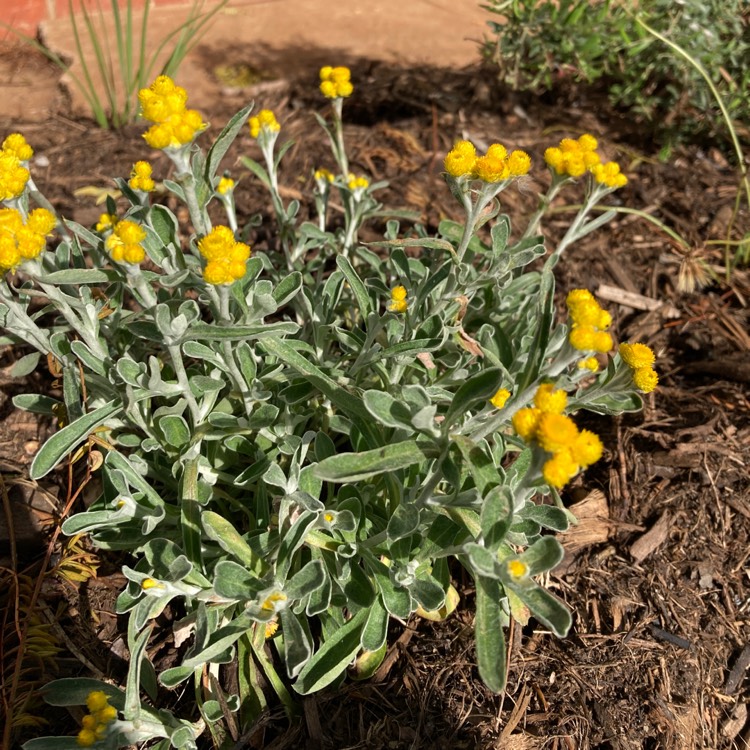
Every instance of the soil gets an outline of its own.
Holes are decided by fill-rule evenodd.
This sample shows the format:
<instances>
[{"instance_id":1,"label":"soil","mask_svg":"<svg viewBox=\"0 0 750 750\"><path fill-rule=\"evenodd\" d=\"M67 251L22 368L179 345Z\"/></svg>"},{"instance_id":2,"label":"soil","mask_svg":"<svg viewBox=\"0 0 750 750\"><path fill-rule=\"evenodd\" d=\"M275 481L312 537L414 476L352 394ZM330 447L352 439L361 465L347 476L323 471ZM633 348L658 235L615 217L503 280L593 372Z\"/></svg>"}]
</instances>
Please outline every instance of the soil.
<instances>
[{"instance_id":1,"label":"soil","mask_svg":"<svg viewBox=\"0 0 750 750\"><path fill-rule=\"evenodd\" d=\"M496 87L491 69L447 68L361 59L350 61L357 92L345 105L346 137L354 170L391 183L379 197L388 208L416 210L429 231L444 217L460 218L441 174L442 159L456 137L467 137L480 145L497 140L528 151L539 165L545 148L565 136L595 133L608 157L618 159L631 180L612 200L649 211L690 240L695 250L681 254L666 235L636 216L624 214L568 251L558 270L558 296L575 287L590 287L613 314L615 340L641 340L656 350L660 384L639 415L589 419L607 447L606 456L566 490L565 498L582 522L564 537L566 560L549 578L549 585L575 612L570 637L559 641L535 623L512 629L507 693L491 695L478 679L471 634L473 593L469 580L457 580L463 604L442 624L416 619L392 627L393 650L374 679L304 699L299 720L289 722L277 704L235 748L386 748L390 750L496 748L504 750L725 750L750 747L746 669L750 660L750 399L749 276L744 268L723 279L723 248L705 241L729 236L737 240L750 230L746 206L733 221L738 178L716 144L685 146L664 163L656 158L662 146L646 126L611 110L600 94L574 89L565 99L527 100ZM107 133L79 116L70 117L49 105L45 119L0 109L0 134L20 129L35 148L34 181L62 214L90 226L101 211L90 195L75 194L82 186L109 187L113 175L126 176L135 160L152 157L156 175L167 176L167 160L143 146L141 125ZM2 485L6 508L12 506L17 545L12 560L6 543L6 591L11 590L12 567L24 576L20 604L43 569L70 552L70 542L50 535L72 488L52 480L35 487L23 475L37 447L53 427L12 409L11 395L49 387L49 376L39 372L12 382L8 370L24 352L5 348L0 386ZM123 640L112 609L122 583L117 560L92 555L84 540L77 540L74 559L83 566L98 565L97 574L80 583L46 577L36 618L51 623L58 654L45 675L123 676ZM263 82L190 104L208 113L214 133L249 98L274 111L294 146L285 157L286 193L294 197L327 154L312 115L326 109L316 92L315 68L271 82ZM239 184L236 202L246 219L259 212L265 219L250 241L262 248L270 207L266 193L238 163L241 153L259 157L254 143L245 132L225 160ZM545 176L539 168L518 190L503 192L503 208L514 218L529 214ZM23 57L23 88L57 84L56 74L41 58ZM6 698L13 662L14 610L11 596L4 609L3 691ZM705 263L717 277L702 290L684 291L679 282L699 274ZM74 733L75 721L66 714L43 709L57 731ZM155 653L168 659L172 638L164 628ZM192 60L209 71L217 64L208 48ZM557 236L566 223L564 216L545 227L551 238ZM46 731L19 727L18 739Z\"/></svg>"}]
</instances>

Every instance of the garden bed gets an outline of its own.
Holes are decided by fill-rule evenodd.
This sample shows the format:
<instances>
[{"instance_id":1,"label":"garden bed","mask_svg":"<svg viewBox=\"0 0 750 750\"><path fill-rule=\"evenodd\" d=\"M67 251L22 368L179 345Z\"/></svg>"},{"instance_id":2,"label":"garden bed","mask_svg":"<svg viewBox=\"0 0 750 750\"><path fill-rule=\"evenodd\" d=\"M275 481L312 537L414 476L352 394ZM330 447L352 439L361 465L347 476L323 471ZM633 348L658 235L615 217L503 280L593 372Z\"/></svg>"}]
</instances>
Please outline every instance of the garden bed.
<instances>
[{"instance_id":1,"label":"garden bed","mask_svg":"<svg viewBox=\"0 0 750 750\"><path fill-rule=\"evenodd\" d=\"M679 273L696 275L698 259L679 255L667 236L636 216L622 215L569 250L557 273L559 302L570 288L589 287L613 314L616 340L641 340L655 350L661 383L638 415L587 418L606 446L605 458L567 487L563 496L582 521L563 538L568 555L548 585L575 612L571 635L559 641L536 624L511 629L508 686L504 696L491 695L478 679L471 631L473 590L468 580L456 581L463 602L448 620L434 624L420 618L391 625L392 651L374 678L300 700L300 717L290 724L279 706L273 706L254 730L238 740L236 748L464 748L620 750L747 747L745 674L750 617L748 589L750 421L750 349L747 271L738 269L728 281L688 293L678 290ZM429 232L444 218L461 219L441 173L443 158L457 136L485 144L496 140L526 150L539 166L546 147L588 131L599 138L602 152L621 163L630 183L614 195L625 206L648 210L687 238L713 268L724 262L721 250L704 248L705 239L726 237L738 181L719 148L684 147L667 164L657 161L658 148L637 125L608 111L606 103L583 92L572 102L523 100L495 88L490 71L408 68L361 60L352 66L354 82L366 81L345 104L345 134L354 170L391 183L378 197L387 208L416 210ZM34 179L60 213L90 227L103 209L81 187L109 188L112 175L126 176L137 159L151 158L156 176L166 176L170 165L160 152L151 152L141 138L142 125L108 133L83 120L55 112L44 122L0 119L0 134L21 130L35 149ZM85 675L119 679L124 676L123 646L113 602L123 583L116 556L98 555L98 574L82 583L48 579L42 593L42 616L51 616L60 653L48 676ZM16 504L25 499L39 506L25 544L17 550L17 570L37 576L51 527L35 532L65 506L66 473L48 476L35 490L22 483L35 448L52 427L12 410L11 395L40 388L55 389L51 376L36 372L23 382L4 380L0 405L5 481ZM218 129L249 98L275 111L285 136L296 142L285 158L283 191L289 198L302 195L314 169L324 164L325 144L314 126L313 111L323 111L313 69L306 78L259 85L206 102L191 100ZM272 227L268 194L238 162L239 155L260 156L246 129L224 161L238 184L236 200L241 221L259 212L263 220L248 242L262 250ZM503 208L512 218L532 211L547 174L540 167L516 188L503 193ZM150 654L160 670L174 659L169 612L158 621ZM76 733L76 723L67 713L38 708L60 732ZM4 371L25 352L7 348L3 354ZM374 226L360 238L365 242L380 239L383 227ZM29 73L48 81L53 72L41 63ZM11 602L5 603L5 628L12 630ZM565 218L544 227L555 238ZM56 508L39 498L59 497ZM179 697L164 695L180 711Z\"/></svg>"}]
</instances>

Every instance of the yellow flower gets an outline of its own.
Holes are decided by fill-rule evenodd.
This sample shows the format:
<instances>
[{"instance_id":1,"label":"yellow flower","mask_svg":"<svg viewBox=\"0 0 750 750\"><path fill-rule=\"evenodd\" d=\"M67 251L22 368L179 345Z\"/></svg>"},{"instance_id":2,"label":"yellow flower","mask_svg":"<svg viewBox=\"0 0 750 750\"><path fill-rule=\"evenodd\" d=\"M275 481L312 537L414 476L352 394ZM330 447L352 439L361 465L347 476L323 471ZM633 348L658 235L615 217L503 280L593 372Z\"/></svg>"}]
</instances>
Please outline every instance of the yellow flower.
<instances>
[{"instance_id":1,"label":"yellow flower","mask_svg":"<svg viewBox=\"0 0 750 750\"><path fill-rule=\"evenodd\" d=\"M594 333L592 350L596 352L605 353L609 352L612 348L614 344L612 337L609 333L598 331Z\"/></svg>"},{"instance_id":2,"label":"yellow flower","mask_svg":"<svg viewBox=\"0 0 750 750\"><path fill-rule=\"evenodd\" d=\"M534 397L534 405L543 413L562 414L567 404L567 393L563 390L554 390L554 385L551 383L546 383L539 386Z\"/></svg>"},{"instance_id":3,"label":"yellow flower","mask_svg":"<svg viewBox=\"0 0 750 750\"><path fill-rule=\"evenodd\" d=\"M5 208L0 210L0 273L13 269L23 261L34 259L42 253L46 246L46 237L55 226L56 220L53 214L45 209L39 208L32 211L25 223L22 214L16 209Z\"/></svg>"},{"instance_id":4,"label":"yellow flower","mask_svg":"<svg viewBox=\"0 0 750 750\"><path fill-rule=\"evenodd\" d=\"M578 429L571 418L561 414L549 413L541 413L536 431L536 440L545 451L552 453L571 447L578 436Z\"/></svg>"},{"instance_id":5,"label":"yellow flower","mask_svg":"<svg viewBox=\"0 0 750 750\"><path fill-rule=\"evenodd\" d=\"M600 438L594 433L585 429L580 431L570 448L571 455L574 461L584 467L591 465L601 458L603 451L603 447Z\"/></svg>"},{"instance_id":6,"label":"yellow flower","mask_svg":"<svg viewBox=\"0 0 750 750\"><path fill-rule=\"evenodd\" d=\"M97 740L96 734L94 730L88 729L81 729L78 734L76 738L77 744L81 747L89 747L93 745Z\"/></svg>"},{"instance_id":7,"label":"yellow flower","mask_svg":"<svg viewBox=\"0 0 750 750\"><path fill-rule=\"evenodd\" d=\"M525 577L528 573L528 565L522 561L514 558L506 563L506 569L511 578L517 580Z\"/></svg>"},{"instance_id":8,"label":"yellow flower","mask_svg":"<svg viewBox=\"0 0 750 750\"><path fill-rule=\"evenodd\" d=\"M257 115L250 118L248 122L250 133L253 138L258 138L262 130L268 133L274 133L279 132L281 127L277 120L273 111L267 109L263 109Z\"/></svg>"},{"instance_id":9,"label":"yellow flower","mask_svg":"<svg viewBox=\"0 0 750 750\"><path fill-rule=\"evenodd\" d=\"M520 150L516 150L512 152L508 158L508 166L511 176L519 176L526 175L529 171L531 167L531 161L530 156L525 152Z\"/></svg>"},{"instance_id":10,"label":"yellow flower","mask_svg":"<svg viewBox=\"0 0 750 750\"><path fill-rule=\"evenodd\" d=\"M175 85L169 76L159 76L148 89L142 89L139 93L142 118L155 123L143 136L147 143L154 149L179 148L192 142L196 135L207 127L198 111L186 109L187 94L184 88Z\"/></svg>"},{"instance_id":11,"label":"yellow flower","mask_svg":"<svg viewBox=\"0 0 750 750\"><path fill-rule=\"evenodd\" d=\"M471 142L463 140L458 140L445 158L444 165L447 172L454 177L459 177L473 173L475 165L477 160L475 147Z\"/></svg>"},{"instance_id":12,"label":"yellow flower","mask_svg":"<svg viewBox=\"0 0 750 750\"><path fill-rule=\"evenodd\" d=\"M265 639L269 639L273 637L278 629L278 621L272 620L265 624L264 635Z\"/></svg>"},{"instance_id":13,"label":"yellow flower","mask_svg":"<svg viewBox=\"0 0 750 750\"><path fill-rule=\"evenodd\" d=\"M627 184L627 177L621 173L619 164L611 161L604 164L598 164L592 167L591 171L595 180L599 183L611 188L618 188Z\"/></svg>"},{"instance_id":14,"label":"yellow flower","mask_svg":"<svg viewBox=\"0 0 750 750\"><path fill-rule=\"evenodd\" d=\"M152 166L146 161L138 161L133 166L131 173L130 179L128 183L131 189L146 192L152 192L155 188L155 184L152 178Z\"/></svg>"},{"instance_id":15,"label":"yellow flower","mask_svg":"<svg viewBox=\"0 0 750 750\"><path fill-rule=\"evenodd\" d=\"M204 280L208 283L214 285L230 284L244 276L246 271L246 263L252 253L249 246L236 240L231 229L225 226L217 226L207 235L198 242L198 248L201 254L207 261L203 274Z\"/></svg>"},{"instance_id":16,"label":"yellow flower","mask_svg":"<svg viewBox=\"0 0 750 750\"><path fill-rule=\"evenodd\" d=\"M637 369L647 367L652 367L655 361L655 356L653 351L647 346L641 343L621 343L619 346L619 352L624 362L632 368Z\"/></svg>"},{"instance_id":17,"label":"yellow flower","mask_svg":"<svg viewBox=\"0 0 750 750\"><path fill-rule=\"evenodd\" d=\"M473 176L487 183L497 183L507 179L511 176L509 165L506 158L507 152L504 146L500 144L492 144L484 156L475 159L472 169ZM448 157L446 157L446 168L448 168ZM466 151L468 155L470 151L467 147Z\"/></svg>"},{"instance_id":18,"label":"yellow flower","mask_svg":"<svg viewBox=\"0 0 750 750\"><path fill-rule=\"evenodd\" d=\"M103 691L92 691L87 695L86 704L87 708L93 713L105 708L108 704L108 695Z\"/></svg>"},{"instance_id":19,"label":"yellow flower","mask_svg":"<svg viewBox=\"0 0 750 750\"><path fill-rule=\"evenodd\" d=\"M594 342L596 333L593 326L575 326L571 331L569 335L569 342L572 347L580 351L595 351Z\"/></svg>"},{"instance_id":20,"label":"yellow flower","mask_svg":"<svg viewBox=\"0 0 750 750\"><path fill-rule=\"evenodd\" d=\"M578 137L578 144L582 151L587 151L592 152L596 150L598 146L598 143L595 137L590 134L586 133Z\"/></svg>"},{"instance_id":21,"label":"yellow flower","mask_svg":"<svg viewBox=\"0 0 750 750\"><path fill-rule=\"evenodd\" d=\"M330 99L343 98L350 96L353 91L353 86L350 80L351 72L349 68L342 66L337 67L325 66L320 69L320 91L325 97Z\"/></svg>"},{"instance_id":22,"label":"yellow flower","mask_svg":"<svg viewBox=\"0 0 750 750\"><path fill-rule=\"evenodd\" d=\"M314 171L314 178L316 182L325 183L325 182L332 183L334 180L334 175L328 170L324 168L321 168Z\"/></svg>"},{"instance_id":23,"label":"yellow flower","mask_svg":"<svg viewBox=\"0 0 750 750\"><path fill-rule=\"evenodd\" d=\"M506 389L500 387L495 393L490 400L490 402L494 407L498 409L502 409L507 401L510 397L510 392Z\"/></svg>"},{"instance_id":24,"label":"yellow flower","mask_svg":"<svg viewBox=\"0 0 750 750\"><path fill-rule=\"evenodd\" d=\"M141 583L141 588L145 591L150 590L156 588L164 588L163 584L162 584L154 579L150 578L145 578Z\"/></svg>"},{"instance_id":25,"label":"yellow flower","mask_svg":"<svg viewBox=\"0 0 750 750\"><path fill-rule=\"evenodd\" d=\"M96 225L96 231L100 232L104 232L113 228L114 225L117 221L117 216L113 214L103 213L100 215L98 223Z\"/></svg>"},{"instance_id":26,"label":"yellow flower","mask_svg":"<svg viewBox=\"0 0 750 750\"><path fill-rule=\"evenodd\" d=\"M220 195L225 195L230 192L234 189L235 183L233 179L228 177L222 177L219 182L216 188L216 192Z\"/></svg>"},{"instance_id":27,"label":"yellow flower","mask_svg":"<svg viewBox=\"0 0 750 750\"><path fill-rule=\"evenodd\" d=\"M26 141L23 135L19 133L12 133L2 142L2 150L14 154L20 162L26 162L32 158L34 151Z\"/></svg>"},{"instance_id":28,"label":"yellow flower","mask_svg":"<svg viewBox=\"0 0 750 750\"><path fill-rule=\"evenodd\" d=\"M348 180L347 185L351 191L359 190L363 190L367 188L370 184L368 179L362 176L358 177L351 172L348 176Z\"/></svg>"},{"instance_id":29,"label":"yellow flower","mask_svg":"<svg viewBox=\"0 0 750 750\"><path fill-rule=\"evenodd\" d=\"M599 370L599 363L596 357L591 356L578 362L577 367L580 369L586 369L594 373Z\"/></svg>"},{"instance_id":30,"label":"yellow flower","mask_svg":"<svg viewBox=\"0 0 750 750\"><path fill-rule=\"evenodd\" d=\"M140 264L145 258L145 251L140 243L146 238L146 232L143 227L129 220L121 220L116 223L112 233L105 241L105 247L109 252L113 260L117 262L125 262L131 264Z\"/></svg>"},{"instance_id":31,"label":"yellow flower","mask_svg":"<svg viewBox=\"0 0 750 750\"><path fill-rule=\"evenodd\" d=\"M389 311L394 312L398 314L406 312L408 308L407 291L404 286L398 285L391 290L391 301L388 307Z\"/></svg>"},{"instance_id":32,"label":"yellow flower","mask_svg":"<svg viewBox=\"0 0 750 750\"><path fill-rule=\"evenodd\" d=\"M283 602L287 600L287 596L283 592L275 591L268 596L261 605L261 609L265 611L276 611L276 604L279 602Z\"/></svg>"},{"instance_id":33,"label":"yellow flower","mask_svg":"<svg viewBox=\"0 0 750 750\"><path fill-rule=\"evenodd\" d=\"M28 169L21 165L20 161L14 152L2 150L0 153L0 201L11 200L20 196L24 191L30 176Z\"/></svg>"},{"instance_id":34,"label":"yellow flower","mask_svg":"<svg viewBox=\"0 0 750 750\"><path fill-rule=\"evenodd\" d=\"M570 450L566 449L555 453L552 458L545 462L542 469L542 474L546 482L555 488L560 489L572 479L577 474L579 467L573 458Z\"/></svg>"},{"instance_id":35,"label":"yellow flower","mask_svg":"<svg viewBox=\"0 0 750 750\"><path fill-rule=\"evenodd\" d=\"M650 367L642 367L633 370L633 382L636 387L637 388L644 393L650 393L655 389L658 383L658 376L654 369Z\"/></svg>"},{"instance_id":36,"label":"yellow flower","mask_svg":"<svg viewBox=\"0 0 750 750\"><path fill-rule=\"evenodd\" d=\"M541 411L536 408L522 408L512 416L512 423L515 430L519 436L527 442L531 440L536 433L537 428L541 415Z\"/></svg>"},{"instance_id":37,"label":"yellow flower","mask_svg":"<svg viewBox=\"0 0 750 750\"><path fill-rule=\"evenodd\" d=\"M57 222L55 216L49 210L42 208L35 208L29 215L26 222L26 226L32 231L43 236L49 235L55 227Z\"/></svg>"}]
</instances>

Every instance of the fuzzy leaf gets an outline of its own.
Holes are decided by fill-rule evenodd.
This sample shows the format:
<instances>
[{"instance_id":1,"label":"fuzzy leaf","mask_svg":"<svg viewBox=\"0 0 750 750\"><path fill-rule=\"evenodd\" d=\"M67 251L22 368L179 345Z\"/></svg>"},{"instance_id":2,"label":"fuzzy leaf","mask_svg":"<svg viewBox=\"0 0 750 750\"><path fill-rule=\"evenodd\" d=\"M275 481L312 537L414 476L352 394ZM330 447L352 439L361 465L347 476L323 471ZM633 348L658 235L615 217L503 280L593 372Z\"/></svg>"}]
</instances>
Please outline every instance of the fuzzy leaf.
<instances>
[{"instance_id":1,"label":"fuzzy leaf","mask_svg":"<svg viewBox=\"0 0 750 750\"><path fill-rule=\"evenodd\" d=\"M486 686L495 693L500 693L504 690L506 677L506 649L503 628L503 615L501 606L502 590L499 581L479 575L475 579L476 591L475 639L479 674Z\"/></svg>"},{"instance_id":2,"label":"fuzzy leaf","mask_svg":"<svg viewBox=\"0 0 750 750\"><path fill-rule=\"evenodd\" d=\"M104 423L122 409L122 403L114 400L82 416L52 436L42 447L36 455L29 470L29 474L32 479L39 479L48 473L69 453L97 427Z\"/></svg>"},{"instance_id":3,"label":"fuzzy leaf","mask_svg":"<svg viewBox=\"0 0 750 750\"><path fill-rule=\"evenodd\" d=\"M425 457L415 441L409 440L360 453L342 453L325 459L319 463L315 469L316 476L325 481L340 482L351 482L358 481L387 472L394 472L425 460Z\"/></svg>"}]
</instances>

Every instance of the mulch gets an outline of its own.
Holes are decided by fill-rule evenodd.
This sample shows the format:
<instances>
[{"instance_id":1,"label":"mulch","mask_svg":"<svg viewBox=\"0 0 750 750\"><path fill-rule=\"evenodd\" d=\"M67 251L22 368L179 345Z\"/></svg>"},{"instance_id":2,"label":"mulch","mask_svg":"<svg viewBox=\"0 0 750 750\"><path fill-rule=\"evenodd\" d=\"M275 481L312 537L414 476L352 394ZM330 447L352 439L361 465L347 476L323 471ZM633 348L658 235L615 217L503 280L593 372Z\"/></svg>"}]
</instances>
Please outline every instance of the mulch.
<instances>
[{"instance_id":1,"label":"mulch","mask_svg":"<svg viewBox=\"0 0 750 750\"><path fill-rule=\"evenodd\" d=\"M746 670L750 657L750 523L749 276L746 268L723 278L723 248L706 240L741 237L750 230L747 206L730 227L739 180L719 142L681 147L664 163L657 159L661 145L648 128L614 112L592 91L547 101L521 98L496 87L488 70L407 69L362 61L353 78L365 82L344 109L353 170L391 183L379 196L386 208L413 210L430 232L442 218L461 218L440 174L444 155L456 137L468 137L480 146L496 141L529 151L538 166L545 148L563 137L594 132L607 156L619 160L631 182L610 201L649 211L687 238L693 249L682 254L664 233L638 217L624 214L568 251L558 270L558 296L577 286L593 289L613 315L615 340L640 340L655 349L661 384L640 413L617 418L585 417L606 443L606 456L565 492L582 523L565 537L567 558L547 583L575 612L570 637L559 641L535 623L512 629L507 693L491 695L478 679L472 641L472 588L469 579L458 578L463 603L448 621L393 623L390 656L374 679L304 699L298 720L290 724L278 706L273 706L254 730L236 743L235 748L331 748L561 750L722 749L749 747ZM61 213L89 226L103 209L74 191L85 186L109 187L112 175L127 176L135 160L153 155L156 176L165 177L168 162L143 144L139 125L112 134L58 112L43 123L14 124L49 164L33 171L37 184ZM113 607L120 582L117 560L103 560L97 576L79 585L47 581L41 598L58 625L57 673L122 676L124 649ZM250 95L259 107L274 109L287 137L296 141L284 160L283 187L288 198L304 195L314 168L332 165L311 111L325 112L312 81L262 83L247 90L226 91L204 106L215 131ZM5 482L16 491L36 446L51 427L12 410L9 395L46 385L44 376L33 375L20 384L3 377L0 393L0 434ZM249 238L260 249L271 237L269 198L236 159L241 154L260 156L245 132L226 161L239 185L236 203L245 220L258 213L264 220ZM532 208L546 175L539 167L519 189L503 192L503 208L515 222ZM18 566L35 576L46 544L36 525L18 556ZM702 289L683 290L706 265L717 278ZM565 229L565 214L559 212L543 228L552 240ZM167 659L172 648L166 620L154 651ZM47 507L64 502L66 490L43 486ZM74 722L65 713L48 713L61 731L74 732ZM4 371L22 352L5 349L1 361ZM383 227L373 224L362 239L376 239Z\"/></svg>"}]
</instances>

